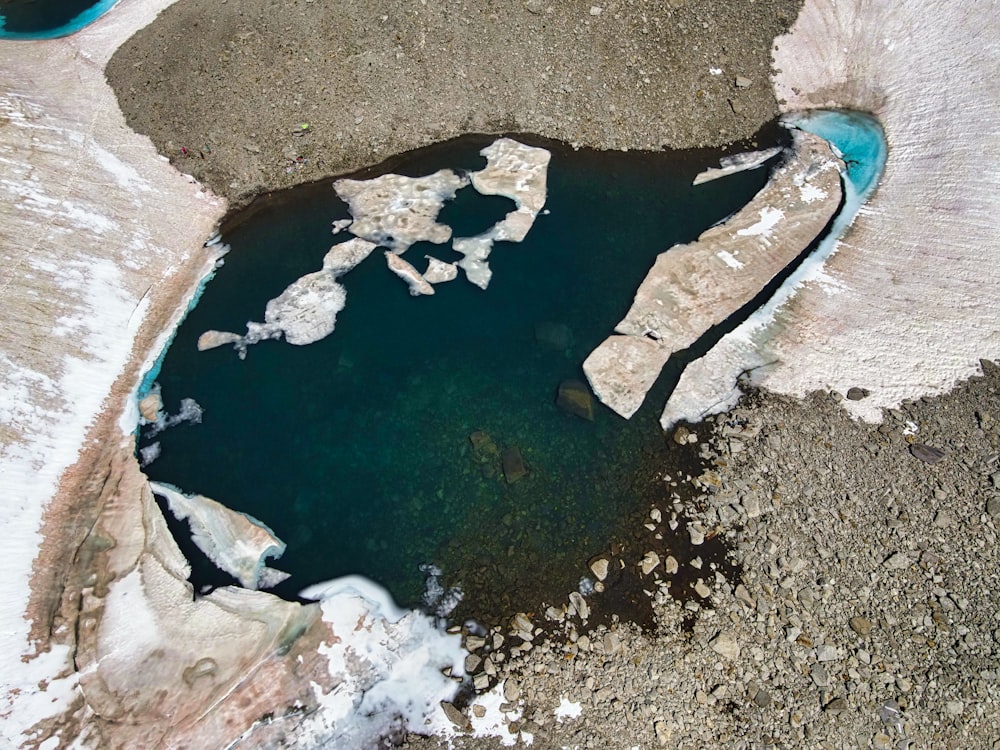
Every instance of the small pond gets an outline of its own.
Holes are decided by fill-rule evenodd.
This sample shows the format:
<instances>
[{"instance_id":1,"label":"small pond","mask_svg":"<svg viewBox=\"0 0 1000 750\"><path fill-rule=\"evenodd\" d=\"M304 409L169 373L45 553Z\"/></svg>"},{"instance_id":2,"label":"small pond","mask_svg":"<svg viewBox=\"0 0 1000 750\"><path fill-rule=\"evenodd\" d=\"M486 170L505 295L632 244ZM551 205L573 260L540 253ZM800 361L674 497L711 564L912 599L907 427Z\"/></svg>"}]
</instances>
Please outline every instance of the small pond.
<instances>
[{"instance_id":1,"label":"small pond","mask_svg":"<svg viewBox=\"0 0 1000 750\"><path fill-rule=\"evenodd\" d=\"M154 436L140 433L139 448L159 443L159 456L144 469L152 479L216 499L265 523L289 548L272 566L293 574L274 591L290 599L311 583L358 573L386 586L402 606L418 606L426 587L425 563L439 567L444 586L461 585L465 597L455 616L489 618L564 598L587 573L586 561L624 531L624 519L665 499L664 473L670 448L657 422L664 398L655 392L629 422L594 401L592 422L569 413L555 404L560 382L583 379L581 363L621 318L657 254L676 243L688 242L747 203L768 179L766 167L692 187L694 174L717 163L721 152L652 153L598 152L518 137L551 152L547 202L522 243L497 242L489 261L494 275L486 291L460 278L436 286L434 296L412 297L400 279L388 272L380 249L340 279L348 295L331 336L305 347L267 340L248 349L244 361L229 347L198 352L196 339L209 328L239 332L296 278L320 268L325 252L350 234L331 235L331 223L351 216L328 180L265 197L224 223L221 240L232 248L201 298L180 327L157 376L167 413L178 413L182 399L194 399L203 411L200 424L179 424ZM495 137L470 136L394 159L361 175L366 179L385 172L424 176L438 169L479 170L487 162L478 152ZM515 207L512 201L465 187L438 217L460 237L482 232ZM461 257L448 246L417 243L402 256L421 269L427 254L449 262ZM229 582L192 554L195 586ZM528 473L512 482L504 470L503 454L516 450ZM772 128L761 149L783 136Z\"/></svg>"}]
</instances>

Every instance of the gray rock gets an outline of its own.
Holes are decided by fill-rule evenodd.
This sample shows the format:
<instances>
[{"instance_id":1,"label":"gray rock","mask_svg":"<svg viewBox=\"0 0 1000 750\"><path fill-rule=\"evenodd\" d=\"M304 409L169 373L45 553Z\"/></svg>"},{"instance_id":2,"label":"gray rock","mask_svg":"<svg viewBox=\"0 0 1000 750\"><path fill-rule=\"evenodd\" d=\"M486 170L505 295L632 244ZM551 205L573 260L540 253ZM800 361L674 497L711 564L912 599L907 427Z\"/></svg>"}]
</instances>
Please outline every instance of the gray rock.
<instances>
[{"instance_id":1,"label":"gray rock","mask_svg":"<svg viewBox=\"0 0 1000 750\"><path fill-rule=\"evenodd\" d=\"M738 89L745 89L749 88L752 84L752 80L743 76L736 76L734 82L735 87Z\"/></svg>"},{"instance_id":2,"label":"gray rock","mask_svg":"<svg viewBox=\"0 0 1000 750\"><path fill-rule=\"evenodd\" d=\"M989 515L995 519L1000 519L1000 497L993 497L988 500L986 506L986 510Z\"/></svg>"},{"instance_id":3,"label":"gray rock","mask_svg":"<svg viewBox=\"0 0 1000 750\"><path fill-rule=\"evenodd\" d=\"M928 464L936 464L944 458L945 454L942 450L922 443L912 443L909 449L912 455L918 459Z\"/></svg>"},{"instance_id":4,"label":"gray rock","mask_svg":"<svg viewBox=\"0 0 1000 750\"><path fill-rule=\"evenodd\" d=\"M849 400L854 401L858 401L862 400L870 395L870 393L867 389L855 387L851 387L847 392L846 397Z\"/></svg>"},{"instance_id":5,"label":"gray rock","mask_svg":"<svg viewBox=\"0 0 1000 750\"><path fill-rule=\"evenodd\" d=\"M472 730L471 722L468 717L451 703L447 701L441 701L440 704L446 716L460 731L467 732Z\"/></svg>"},{"instance_id":6,"label":"gray rock","mask_svg":"<svg viewBox=\"0 0 1000 750\"><path fill-rule=\"evenodd\" d=\"M848 704L846 699L842 697L837 697L825 704L823 708L825 712L836 715L848 710Z\"/></svg>"},{"instance_id":7,"label":"gray rock","mask_svg":"<svg viewBox=\"0 0 1000 750\"><path fill-rule=\"evenodd\" d=\"M758 706L762 708L767 708L771 702L771 694L766 690L762 688L757 691L757 692L752 701Z\"/></svg>"},{"instance_id":8,"label":"gray rock","mask_svg":"<svg viewBox=\"0 0 1000 750\"><path fill-rule=\"evenodd\" d=\"M810 675L815 685L820 688L827 688L830 684L830 679L829 674L825 667L821 664L817 663L812 665L810 671Z\"/></svg>"}]
</instances>

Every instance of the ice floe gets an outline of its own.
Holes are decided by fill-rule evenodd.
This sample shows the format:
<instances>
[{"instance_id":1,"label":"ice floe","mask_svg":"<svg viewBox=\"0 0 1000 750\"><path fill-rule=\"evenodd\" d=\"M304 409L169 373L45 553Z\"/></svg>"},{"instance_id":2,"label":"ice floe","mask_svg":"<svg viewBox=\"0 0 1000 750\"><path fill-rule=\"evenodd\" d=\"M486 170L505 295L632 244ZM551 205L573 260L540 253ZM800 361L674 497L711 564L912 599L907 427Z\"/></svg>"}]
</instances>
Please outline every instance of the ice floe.
<instances>
[{"instance_id":1,"label":"ice floe","mask_svg":"<svg viewBox=\"0 0 1000 750\"><path fill-rule=\"evenodd\" d=\"M449 169L443 169L428 176L416 177L388 174L368 180L339 179L334 184L334 188L340 198L348 203L353 220L349 230L357 236L401 254L419 240L443 245L451 238L451 228L435 221L445 202L453 198L458 190L468 184L468 180Z\"/></svg>"},{"instance_id":2,"label":"ice floe","mask_svg":"<svg viewBox=\"0 0 1000 750\"><path fill-rule=\"evenodd\" d=\"M778 155L782 150L780 146L758 151L736 154L720 159L720 167L706 169L695 177L692 184L698 185L740 172L758 168L763 165L770 159Z\"/></svg>"},{"instance_id":3,"label":"ice floe","mask_svg":"<svg viewBox=\"0 0 1000 750\"><path fill-rule=\"evenodd\" d=\"M265 561L278 558L284 553L286 546L266 525L251 516L235 511L212 499L199 495L188 495L168 484L149 482L153 492L164 497L173 515L189 522L194 543L217 567L235 577L244 588L253 590L273 586L287 578L287 574L268 568Z\"/></svg>"},{"instance_id":4,"label":"ice floe","mask_svg":"<svg viewBox=\"0 0 1000 750\"><path fill-rule=\"evenodd\" d=\"M636 413L669 357L694 343L704 333L747 304L824 230L839 205L841 163L823 138L795 130L792 145L783 163L774 170L765 186L745 207L721 224L708 229L693 243L678 245L660 254L636 293L633 304L612 335L584 361L584 371L597 397L626 419ZM826 201L802 200L802 187L810 184L829 196Z\"/></svg>"},{"instance_id":5,"label":"ice floe","mask_svg":"<svg viewBox=\"0 0 1000 750\"><path fill-rule=\"evenodd\" d=\"M230 332L210 330L203 333L198 339L197 348L202 351L233 343L241 358L245 358L247 347L265 340L284 337L287 342L296 345L306 345L324 338L334 331L337 315L346 305L346 289L336 280L349 271L368 256L376 245L363 239L354 238L332 247L324 257L322 270L304 275L291 284L279 296L266 303L264 323L248 322L246 334L242 335Z\"/></svg>"},{"instance_id":6,"label":"ice floe","mask_svg":"<svg viewBox=\"0 0 1000 750\"><path fill-rule=\"evenodd\" d=\"M492 275L487 261L495 241L521 242L533 225L547 198L547 170L552 155L546 149L528 146L508 138L501 138L479 152L487 158L487 167L471 175L472 184L478 192L484 195L500 195L515 201L516 209L486 232L471 238L456 238L453 242L454 250L466 256L456 264L466 271L469 281L483 289L487 288Z\"/></svg>"},{"instance_id":7,"label":"ice floe","mask_svg":"<svg viewBox=\"0 0 1000 750\"><path fill-rule=\"evenodd\" d=\"M388 268L396 275L407 282L411 296L431 295L435 293L432 285L409 263L391 251L386 251L385 256Z\"/></svg>"}]
</instances>

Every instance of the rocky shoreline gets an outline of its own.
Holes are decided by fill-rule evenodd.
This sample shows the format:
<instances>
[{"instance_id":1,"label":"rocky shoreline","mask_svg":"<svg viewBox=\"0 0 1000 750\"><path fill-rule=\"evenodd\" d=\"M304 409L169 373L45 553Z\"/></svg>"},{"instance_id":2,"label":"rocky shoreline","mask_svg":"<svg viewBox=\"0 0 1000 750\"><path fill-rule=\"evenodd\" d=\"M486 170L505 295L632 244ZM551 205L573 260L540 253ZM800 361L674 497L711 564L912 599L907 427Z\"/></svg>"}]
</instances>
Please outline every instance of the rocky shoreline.
<instances>
[{"instance_id":1,"label":"rocky shoreline","mask_svg":"<svg viewBox=\"0 0 1000 750\"><path fill-rule=\"evenodd\" d=\"M673 578L668 565L646 566L645 580L659 627L650 635L625 622L584 632L578 615L568 614L557 636L536 638L529 649L493 666L502 682L508 739L530 740L534 748L672 747L783 748L1000 748L1000 629L996 592L1000 589L1000 420L1000 366L983 360L983 371L946 396L905 403L878 426L852 421L841 407L843 394L818 391L803 401L755 391L735 409L696 426L701 456L712 465L711 476L693 480L697 492L690 503L651 510L651 522L685 513L692 542L698 549L707 535L722 535L742 573L729 577L695 561L701 577L698 595L684 603L666 593ZM499 741L457 737L453 747L499 747ZM445 742L410 736L408 747L446 747ZM557 717L558 706L577 705L578 718ZM481 655L482 638L466 640ZM517 641L516 629L502 634ZM477 716L476 701L466 715Z\"/></svg>"}]
</instances>

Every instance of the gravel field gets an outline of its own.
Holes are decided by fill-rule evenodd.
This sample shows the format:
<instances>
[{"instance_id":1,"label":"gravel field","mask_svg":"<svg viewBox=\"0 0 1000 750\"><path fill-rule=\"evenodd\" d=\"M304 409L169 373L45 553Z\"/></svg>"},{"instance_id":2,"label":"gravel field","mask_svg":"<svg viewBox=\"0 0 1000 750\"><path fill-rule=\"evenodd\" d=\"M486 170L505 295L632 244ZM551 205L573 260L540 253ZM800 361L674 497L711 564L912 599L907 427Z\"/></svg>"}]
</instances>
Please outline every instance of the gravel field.
<instances>
[{"instance_id":1,"label":"gravel field","mask_svg":"<svg viewBox=\"0 0 1000 750\"><path fill-rule=\"evenodd\" d=\"M628 624L586 630L576 615L561 621L558 636L536 639L528 653L501 662L498 674L515 717L508 731L531 734L534 748L949 748L1000 748L1000 371L997 365L983 361L985 372L946 396L905 404L877 426L852 421L838 405L840 393L816 393L802 401L756 392L734 410L693 428L709 472L689 483L696 489L690 501L656 509L649 520L658 530L683 514L691 541L721 533L742 573L728 580L706 564L700 571L701 592L684 605L669 595L668 550L659 549L660 563L643 579L652 595L658 628L647 634ZM556 720L554 712L563 698L581 705L579 718ZM471 738L456 747L487 747L498 742ZM410 738L411 747L438 747L438 741ZM637 541L639 557L651 551ZM520 642L504 628L505 640Z\"/></svg>"},{"instance_id":2,"label":"gravel field","mask_svg":"<svg viewBox=\"0 0 1000 750\"><path fill-rule=\"evenodd\" d=\"M792 25L801 3L797 0L721 0L587 3L534 0L525 3L343 2L253 0L180 0L118 50L105 71L131 127L151 137L161 154L237 205L262 192L357 170L397 153L471 132L529 133L600 148L661 149L725 144L749 137L778 113L769 82L772 40Z\"/></svg>"}]
</instances>

